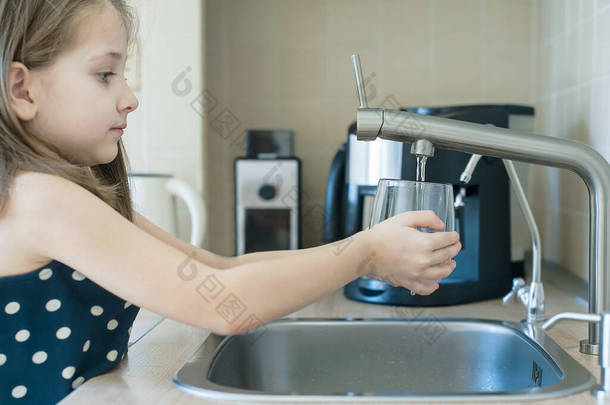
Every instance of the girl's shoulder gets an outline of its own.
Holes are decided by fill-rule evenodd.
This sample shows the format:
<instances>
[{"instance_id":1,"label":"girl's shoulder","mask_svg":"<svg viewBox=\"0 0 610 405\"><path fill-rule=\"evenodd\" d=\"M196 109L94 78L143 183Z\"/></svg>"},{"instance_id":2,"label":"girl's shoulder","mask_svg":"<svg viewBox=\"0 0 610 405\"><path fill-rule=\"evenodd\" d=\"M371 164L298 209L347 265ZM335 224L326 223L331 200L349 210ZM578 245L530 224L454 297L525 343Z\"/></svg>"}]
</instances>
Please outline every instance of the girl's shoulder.
<instances>
[{"instance_id":1,"label":"girl's shoulder","mask_svg":"<svg viewBox=\"0 0 610 405\"><path fill-rule=\"evenodd\" d=\"M57 176L43 173L27 171L19 171L15 177L11 186L5 208L0 216L0 238L3 242L0 246L0 277L27 273L52 261L52 259L39 254L35 246L28 242L36 239L28 237L22 233L26 223L30 222L38 215L44 215L45 195L51 198L54 193L61 192L59 184L69 181ZM39 229L38 232L44 232L44 229Z\"/></svg>"},{"instance_id":2,"label":"girl's shoulder","mask_svg":"<svg viewBox=\"0 0 610 405\"><path fill-rule=\"evenodd\" d=\"M9 190L8 198L5 209L0 216L0 221L8 221L9 223L30 217L43 211L48 204L48 201L53 200L64 192L66 186L75 184L59 176L45 173L29 171L19 171L15 176Z\"/></svg>"},{"instance_id":3,"label":"girl's shoulder","mask_svg":"<svg viewBox=\"0 0 610 405\"><path fill-rule=\"evenodd\" d=\"M32 215L45 208L50 200L54 200L65 192L67 187L79 187L74 183L60 176L46 173L30 171L19 171L15 176L11 185L6 213L8 217L15 217L24 214ZM4 219L3 215L0 219Z\"/></svg>"}]
</instances>

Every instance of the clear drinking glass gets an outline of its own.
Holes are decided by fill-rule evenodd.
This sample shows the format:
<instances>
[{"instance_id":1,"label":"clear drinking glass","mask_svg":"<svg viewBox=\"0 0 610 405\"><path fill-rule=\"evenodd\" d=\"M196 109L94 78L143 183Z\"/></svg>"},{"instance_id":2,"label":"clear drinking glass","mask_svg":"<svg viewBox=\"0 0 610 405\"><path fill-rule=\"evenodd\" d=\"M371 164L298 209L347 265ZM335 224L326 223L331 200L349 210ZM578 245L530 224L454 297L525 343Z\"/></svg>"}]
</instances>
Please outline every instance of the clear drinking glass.
<instances>
[{"instance_id":1,"label":"clear drinking glass","mask_svg":"<svg viewBox=\"0 0 610 405\"><path fill-rule=\"evenodd\" d=\"M386 219L404 212L410 211L431 210L442 220L445 225L443 231L454 231L455 224L453 186L449 184L390 179L379 179L378 186L371 214L370 228ZM423 232L436 232L438 231L423 227L417 229ZM416 295L412 290L410 295Z\"/></svg>"},{"instance_id":2,"label":"clear drinking glass","mask_svg":"<svg viewBox=\"0 0 610 405\"><path fill-rule=\"evenodd\" d=\"M444 231L454 231L455 224L453 186L449 184L390 179L379 179L371 216L370 227L386 219L404 212L410 211L431 210L445 223ZM421 231L428 232L437 232L427 228L417 228Z\"/></svg>"}]
</instances>

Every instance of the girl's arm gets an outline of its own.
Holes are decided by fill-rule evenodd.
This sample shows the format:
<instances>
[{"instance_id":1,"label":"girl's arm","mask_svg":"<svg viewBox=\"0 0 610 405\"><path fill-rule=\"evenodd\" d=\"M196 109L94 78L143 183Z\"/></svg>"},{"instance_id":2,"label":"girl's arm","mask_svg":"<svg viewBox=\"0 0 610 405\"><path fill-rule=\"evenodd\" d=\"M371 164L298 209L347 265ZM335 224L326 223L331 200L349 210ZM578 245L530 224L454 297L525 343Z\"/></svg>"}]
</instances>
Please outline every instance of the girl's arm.
<instances>
[{"instance_id":1,"label":"girl's arm","mask_svg":"<svg viewBox=\"0 0 610 405\"><path fill-rule=\"evenodd\" d=\"M197 260L217 269L227 269L233 267L235 264L232 258L218 255L193 245L167 232L154 224L133 209L132 211L134 224L151 235L154 236L158 239L188 255L193 255Z\"/></svg>"},{"instance_id":2,"label":"girl's arm","mask_svg":"<svg viewBox=\"0 0 610 405\"><path fill-rule=\"evenodd\" d=\"M309 249L289 250L279 250L260 252L249 253L239 256L232 257L228 259L230 263L230 267L248 263L253 263L258 261L289 257L300 254L304 253L308 253L314 250L316 248L307 248Z\"/></svg>"},{"instance_id":3,"label":"girl's arm","mask_svg":"<svg viewBox=\"0 0 610 405\"><path fill-rule=\"evenodd\" d=\"M335 245L326 245L311 249L303 254L239 265L228 271L221 271L204 263L144 231L120 215L104 202L83 188L60 177L39 173L26 173L17 177L11 199L11 215L17 222L15 236L22 246L26 246L41 256L55 259L77 270L102 287L120 297L139 306L173 319L224 335L244 332L292 312L341 287L358 276L358 268L368 256L370 251L368 240L362 233L353 237L348 246L338 254Z\"/></svg>"},{"instance_id":4,"label":"girl's arm","mask_svg":"<svg viewBox=\"0 0 610 405\"><path fill-rule=\"evenodd\" d=\"M239 265L260 261L288 257L298 254L311 252L313 249L287 250L281 250L250 253L239 256L229 257L218 255L193 245L163 230L145 218L144 216L133 210L134 223L141 229L188 255L193 255L197 260L217 269L229 269Z\"/></svg>"}]
</instances>

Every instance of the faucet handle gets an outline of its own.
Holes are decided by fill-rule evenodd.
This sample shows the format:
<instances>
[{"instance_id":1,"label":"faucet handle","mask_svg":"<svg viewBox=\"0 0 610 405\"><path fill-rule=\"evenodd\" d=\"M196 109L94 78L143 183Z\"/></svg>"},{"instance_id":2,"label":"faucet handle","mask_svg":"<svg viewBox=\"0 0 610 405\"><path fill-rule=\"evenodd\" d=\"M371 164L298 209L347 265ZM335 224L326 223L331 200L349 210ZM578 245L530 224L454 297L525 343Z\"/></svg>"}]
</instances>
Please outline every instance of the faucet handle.
<instances>
[{"instance_id":1,"label":"faucet handle","mask_svg":"<svg viewBox=\"0 0 610 405\"><path fill-rule=\"evenodd\" d=\"M514 300L515 295L518 295L518 293L521 289L525 287L525 281L523 278L519 277L513 279L513 283L511 291L504 296L502 300L505 305Z\"/></svg>"},{"instance_id":2,"label":"faucet handle","mask_svg":"<svg viewBox=\"0 0 610 405\"><path fill-rule=\"evenodd\" d=\"M353 54L351 57L353 67L355 76L356 86L359 103L359 108L368 108L367 100L363 78L362 69L359 54Z\"/></svg>"},{"instance_id":3,"label":"faucet handle","mask_svg":"<svg viewBox=\"0 0 610 405\"><path fill-rule=\"evenodd\" d=\"M560 313L553 316L550 319L543 323L542 327L544 330L548 330L552 328L558 321L563 320L573 320L589 322L602 322L602 316L604 315L608 316L609 314L585 313L565 312L564 313Z\"/></svg>"},{"instance_id":4,"label":"faucet handle","mask_svg":"<svg viewBox=\"0 0 610 405\"><path fill-rule=\"evenodd\" d=\"M542 329L547 330L553 327L555 323L563 319L583 321L590 323L600 323L600 329L599 358L599 363L601 370L601 375L600 384L596 385L591 388L591 393L599 399L606 399L610 398L610 317L610 313L606 312L596 313L585 313L563 312L555 315L542 324Z\"/></svg>"}]
</instances>

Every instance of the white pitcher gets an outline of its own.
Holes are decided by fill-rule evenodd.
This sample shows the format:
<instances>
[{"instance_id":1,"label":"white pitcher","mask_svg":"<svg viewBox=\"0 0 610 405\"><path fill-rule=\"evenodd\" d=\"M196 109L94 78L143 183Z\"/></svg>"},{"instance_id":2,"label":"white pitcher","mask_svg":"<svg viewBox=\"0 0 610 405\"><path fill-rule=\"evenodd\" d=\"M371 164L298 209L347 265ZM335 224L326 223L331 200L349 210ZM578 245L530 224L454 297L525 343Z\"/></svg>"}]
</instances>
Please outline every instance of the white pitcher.
<instances>
[{"instance_id":1,"label":"white pitcher","mask_svg":"<svg viewBox=\"0 0 610 405\"><path fill-rule=\"evenodd\" d=\"M128 174L134 209L156 225L167 232L177 236L177 216L176 205L173 197L176 196L183 200L188 208L191 223L190 244L201 247L203 242L207 223L207 218L203 198L196 190L184 181L176 178L171 174L137 173Z\"/></svg>"}]
</instances>

